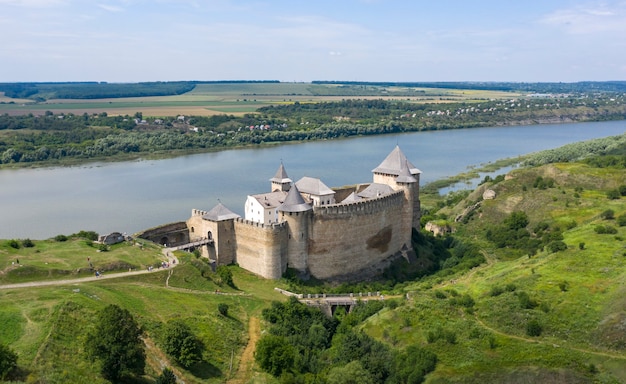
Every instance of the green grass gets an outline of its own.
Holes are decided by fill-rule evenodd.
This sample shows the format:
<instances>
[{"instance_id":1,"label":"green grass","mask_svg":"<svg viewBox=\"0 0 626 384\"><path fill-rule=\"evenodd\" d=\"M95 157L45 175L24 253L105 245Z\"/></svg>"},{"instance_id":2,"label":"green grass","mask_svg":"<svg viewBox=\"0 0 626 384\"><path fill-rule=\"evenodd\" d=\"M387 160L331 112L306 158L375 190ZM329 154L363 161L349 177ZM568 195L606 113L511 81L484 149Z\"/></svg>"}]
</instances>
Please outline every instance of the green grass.
<instances>
[{"instance_id":1,"label":"green grass","mask_svg":"<svg viewBox=\"0 0 626 384\"><path fill-rule=\"evenodd\" d=\"M428 379L429 383L450 382L480 383L485 382L587 382L615 383L626 381L626 334L622 331L626 317L626 227L617 227L614 220L601 220L600 213L607 209L613 209L616 217L626 212L625 200L607 200L606 191L626 181L626 170L597 169L579 164L557 164L513 172L514 178L492 186L499 194L495 200L485 201L478 215L465 226L457 224L458 235L471 237L483 244L483 249L492 254L492 264L485 264L464 275L443 277L433 276L406 286L411 301L395 310L383 312L369 320L364 328L370 334L398 348L419 343L439 356L438 369ZM557 253L540 252L532 258L504 249L496 249L481 239L486 228L500 222L512 210L524 210L530 218L530 228L540 220L561 226L568 249ZM540 191L532 188L532 182L538 175L554 177L556 181L556 187ZM476 301L471 311L454 303L453 294L468 294ZM540 337L527 336L526 325L532 319L537 320L543 329ZM616 235L597 234L593 229L597 224L612 225L619 229ZM522 308L519 296L523 291L537 304L533 309ZM449 212L451 217L470 203L475 196L471 196ZM575 197L575 186L585 188ZM516 288L512 292L504 289L507 285ZM592 374L590 364L600 371ZM494 296L494 287L503 288ZM444 335L434 342L433 335ZM583 250L578 246L581 242L586 243Z\"/></svg>"},{"instance_id":2,"label":"green grass","mask_svg":"<svg viewBox=\"0 0 626 384\"><path fill-rule=\"evenodd\" d=\"M94 273L91 269L106 271L123 271L129 268L138 269L144 269L164 259L159 247L148 243L142 247L126 243L117 244L109 247L109 251L103 252L98 252L98 245L84 239L72 238L64 242L59 242L52 240L33 240L34 246L29 248L22 246L22 242L18 241L20 248L16 249L10 246L8 240L0 240L0 283L16 283L30 281L50 279L61 279L90 276Z\"/></svg>"}]
</instances>

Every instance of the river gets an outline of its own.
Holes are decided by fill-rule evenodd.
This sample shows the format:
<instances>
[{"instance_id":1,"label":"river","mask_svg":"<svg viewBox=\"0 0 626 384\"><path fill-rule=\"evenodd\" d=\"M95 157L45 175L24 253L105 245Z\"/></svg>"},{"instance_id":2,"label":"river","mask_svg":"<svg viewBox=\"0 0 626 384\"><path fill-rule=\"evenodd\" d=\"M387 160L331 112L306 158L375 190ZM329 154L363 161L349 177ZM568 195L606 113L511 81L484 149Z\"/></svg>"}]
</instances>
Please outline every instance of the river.
<instances>
[{"instance_id":1,"label":"river","mask_svg":"<svg viewBox=\"0 0 626 384\"><path fill-rule=\"evenodd\" d=\"M295 181L304 176L317 177L331 187L371 181L371 172L397 144L412 163L422 171L421 184L464 172L470 167L589 139L626 133L626 121L605 122L506 127L420 132L270 146L262 148L230 150L159 160L145 160L111 163L90 163L82 166L10 170L0 170L0 239L46 239L62 233L67 235L83 230L92 230L102 234L117 231L129 234L165 223L184 220L189 217L192 208L209 210L220 201L233 211L242 214L246 195L269 191L269 181L282 161L290 178Z\"/></svg>"}]
</instances>

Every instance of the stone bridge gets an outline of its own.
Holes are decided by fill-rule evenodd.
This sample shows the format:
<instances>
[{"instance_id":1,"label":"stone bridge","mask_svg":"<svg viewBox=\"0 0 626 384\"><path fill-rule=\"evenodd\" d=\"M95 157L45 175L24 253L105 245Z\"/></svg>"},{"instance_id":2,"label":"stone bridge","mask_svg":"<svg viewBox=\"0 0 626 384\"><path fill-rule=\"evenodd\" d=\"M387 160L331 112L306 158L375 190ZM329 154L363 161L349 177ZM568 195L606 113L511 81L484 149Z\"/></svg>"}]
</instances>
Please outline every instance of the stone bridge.
<instances>
[{"instance_id":1,"label":"stone bridge","mask_svg":"<svg viewBox=\"0 0 626 384\"><path fill-rule=\"evenodd\" d=\"M211 244L215 241L212 239L205 238L192 242L180 245L173 247L169 248L172 250L187 250L201 246L207 244Z\"/></svg>"},{"instance_id":2,"label":"stone bridge","mask_svg":"<svg viewBox=\"0 0 626 384\"><path fill-rule=\"evenodd\" d=\"M287 296L293 296L297 297L299 301L309 306L318 308L327 316L332 317L338 308L344 308L348 314L359 301L378 300L384 300L384 296L377 292L338 294L298 294L278 288L274 289Z\"/></svg>"}]
</instances>

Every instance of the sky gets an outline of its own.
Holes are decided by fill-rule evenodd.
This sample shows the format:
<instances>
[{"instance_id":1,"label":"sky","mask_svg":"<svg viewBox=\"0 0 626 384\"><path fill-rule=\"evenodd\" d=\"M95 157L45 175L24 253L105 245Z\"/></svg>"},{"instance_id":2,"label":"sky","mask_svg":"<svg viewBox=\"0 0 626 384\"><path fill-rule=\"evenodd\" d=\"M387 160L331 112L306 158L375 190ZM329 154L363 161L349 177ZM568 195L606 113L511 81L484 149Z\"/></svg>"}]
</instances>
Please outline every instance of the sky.
<instances>
[{"instance_id":1,"label":"sky","mask_svg":"<svg viewBox=\"0 0 626 384\"><path fill-rule=\"evenodd\" d=\"M162 0L0 0L0 82L85 81L127 82L193 80L278 80L286 82L307 82L315 80L355 81L479 81L558 82L626 80L626 0L529 0L523 1L483 0Z\"/></svg>"}]
</instances>

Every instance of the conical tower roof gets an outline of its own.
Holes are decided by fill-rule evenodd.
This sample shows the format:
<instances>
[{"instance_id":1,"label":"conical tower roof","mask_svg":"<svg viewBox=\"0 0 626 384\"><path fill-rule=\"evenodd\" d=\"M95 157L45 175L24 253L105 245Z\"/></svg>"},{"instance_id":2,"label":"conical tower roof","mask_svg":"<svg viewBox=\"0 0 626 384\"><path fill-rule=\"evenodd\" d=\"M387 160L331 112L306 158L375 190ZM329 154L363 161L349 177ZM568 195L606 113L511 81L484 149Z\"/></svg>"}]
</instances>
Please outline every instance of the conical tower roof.
<instances>
[{"instance_id":1,"label":"conical tower roof","mask_svg":"<svg viewBox=\"0 0 626 384\"><path fill-rule=\"evenodd\" d=\"M221 221L229 220L241 217L241 216L233 212L227 208L220 202L213 208L203 216L203 219L211 220L216 222Z\"/></svg>"},{"instance_id":2,"label":"conical tower roof","mask_svg":"<svg viewBox=\"0 0 626 384\"><path fill-rule=\"evenodd\" d=\"M285 212L302 212L307 211L313 208L308 204L305 201L301 195L296 185L293 185L290 189L282 205L278 207L279 210Z\"/></svg>"},{"instance_id":3,"label":"conical tower roof","mask_svg":"<svg viewBox=\"0 0 626 384\"><path fill-rule=\"evenodd\" d=\"M273 178L270 179L271 182L278 183L291 183L292 181L288 176L282 162L281 163L276 173Z\"/></svg>"},{"instance_id":4,"label":"conical tower roof","mask_svg":"<svg viewBox=\"0 0 626 384\"><path fill-rule=\"evenodd\" d=\"M410 174L412 175L421 174L421 171L411 164L403 153L397 145L392 152L387 156L379 166L371 171L374 173L378 173L391 175L400 176L401 170L405 163L406 163Z\"/></svg>"},{"instance_id":5,"label":"conical tower roof","mask_svg":"<svg viewBox=\"0 0 626 384\"><path fill-rule=\"evenodd\" d=\"M400 174L398 176L395 180L398 183L415 183L418 181L411 174L409 170L408 159L403 165L400 170Z\"/></svg>"}]
</instances>

